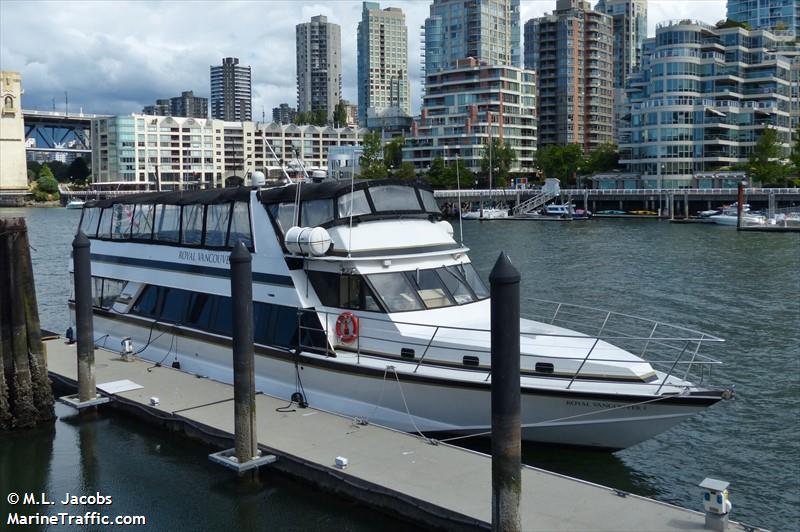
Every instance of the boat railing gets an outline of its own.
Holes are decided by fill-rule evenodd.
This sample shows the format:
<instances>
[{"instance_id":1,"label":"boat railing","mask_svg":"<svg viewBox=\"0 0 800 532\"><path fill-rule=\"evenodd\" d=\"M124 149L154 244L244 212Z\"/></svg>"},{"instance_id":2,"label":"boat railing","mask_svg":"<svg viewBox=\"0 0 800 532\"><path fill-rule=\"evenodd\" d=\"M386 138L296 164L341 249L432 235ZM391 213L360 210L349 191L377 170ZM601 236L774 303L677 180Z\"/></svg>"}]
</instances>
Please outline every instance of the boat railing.
<instances>
[{"instance_id":1,"label":"boat railing","mask_svg":"<svg viewBox=\"0 0 800 532\"><path fill-rule=\"evenodd\" d=\"M674 377L684 380L697 376L696 384L703 383L710 374L713 366L722 363L700 352L704 346L725 342L718 337L688 328L637 316L578 305L534 299L527 299L529 314L523 317L554 326L535 330L526 330L524 321L520 333L522 338L574 340L574 345L559 350L569 349L569 353L554 354L521 352L522 368L526 373L547 378L549 374L532 361L559 361L571 368L570 372L559 371L552 378L568 379L567 390L579 379L597 377L585 371L588 362L631 364L631 359L601 353L604 342L638 356L665 376L653 382L635 382L655 388L657 394ZM354 352L360 364L362 354L398 356L398 352L388 352L375 346L389 342L409 350L410 355L406 356L400 350L399 357L414 366L412 371L416 373L422 367L461 364L465 367L474 366L477 357L479 369L490 367L491 350L489 329L408 322L363 315L359 317L359 330L353 342L344 343L337 337L333 327L340 312L317 311L321 327L299 324L299 338L306 338L315 332L325 334L329 344L324 348L327 355L334 355L337 351ZM465 335L472 340L471 345L464 345ZM473 364L467 364L465 356L472 356ZM488 381L491 375L490 369L483 380ZM313 347L301 344L300 349Z\"/></svg>"}]
</instances>

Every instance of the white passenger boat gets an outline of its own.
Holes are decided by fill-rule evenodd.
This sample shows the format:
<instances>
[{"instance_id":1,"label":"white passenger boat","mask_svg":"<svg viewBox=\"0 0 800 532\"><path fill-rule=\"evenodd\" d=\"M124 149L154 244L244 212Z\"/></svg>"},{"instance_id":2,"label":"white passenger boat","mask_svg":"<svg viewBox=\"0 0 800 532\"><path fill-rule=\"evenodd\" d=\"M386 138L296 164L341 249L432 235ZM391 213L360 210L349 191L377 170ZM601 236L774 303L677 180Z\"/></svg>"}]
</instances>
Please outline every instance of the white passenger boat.
<instances>
[{"instance_id":1,"label":"white passenger boat","mask_svg":"<svg viewBox=\"0 0 800 532\"><path fill-rule=\"evenodd\" d=\"M86 203L79 228L90 237L94 294L94 326L99 345L117 349L126 337L132 340L135 355L159 364L178 364L181 370L231 383L232 379L232 318L228 261L232 245L240 240L252 250L256 389L278 397L301 399L315 407L403 430L437 434L486 434L491 426L489 292L468 259L468 249L454 239L452 226L443 220L431 190L422 183L378 180L353 183L332 181L263 189L237 188L190 192L151 193ZM537 318L521 320L521 354L522 432L524 440L618 450L655 436L726 397L729 390L702 384L712 361L700 352L706 343L720 340L710 335L647 320L575 306L529 300L523 306L536 312Z\"/></svg>"},{"instance_id":2,"label":"white passenger boat","mask_svg":"<svg viewBox=\"0 0 800 532\"><path fill-rule=\"evenodd\" d=\"M77 199L73 199L68 202L65 206L66 209L83 209L85 202L82 200Z\"/></svg>"}]
</instances>

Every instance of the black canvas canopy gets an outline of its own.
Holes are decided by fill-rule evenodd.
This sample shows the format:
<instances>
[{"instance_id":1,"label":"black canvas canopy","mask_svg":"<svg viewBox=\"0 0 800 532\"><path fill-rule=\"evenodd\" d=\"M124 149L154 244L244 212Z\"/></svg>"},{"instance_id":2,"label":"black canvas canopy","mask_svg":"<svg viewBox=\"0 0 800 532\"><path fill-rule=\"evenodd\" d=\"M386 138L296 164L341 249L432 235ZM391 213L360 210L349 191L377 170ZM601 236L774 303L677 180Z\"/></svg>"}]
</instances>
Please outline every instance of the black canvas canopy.
<instances>
[{"instance_id":1,"label":"black canvas canopy","mask_svg":"<svg viewBox=\"0 0 800 532\"><path fill-rule=\"evenodd\" d=\"M352 183L348 180L329 180L318 183L302 183L300 193L300 200L329 199L337 197L350 192L352 190L360 190L372 187L389 185L408 186L428 190L432 190L428 184L420 181L413 181L393 179L382 179L380 180L356 180ZM258 194L263 204L294 202L297 184L262 190Z\"/></svg>"},{"instance_id":2,"label":"black canvas canopy","mask_svg":"<svg viewBox=\"0 0 800 532\"><path fill-rule=\"evenodd\" d=\"M206 190L188 191L152 192L91 201L86 201L85 208L107 208L117 204L157 204L180 205L199 204L203 205L225 203L233 201L248 201L253 187L237 187L233 188L222 188Z\"/></svg>"}]
</instances>

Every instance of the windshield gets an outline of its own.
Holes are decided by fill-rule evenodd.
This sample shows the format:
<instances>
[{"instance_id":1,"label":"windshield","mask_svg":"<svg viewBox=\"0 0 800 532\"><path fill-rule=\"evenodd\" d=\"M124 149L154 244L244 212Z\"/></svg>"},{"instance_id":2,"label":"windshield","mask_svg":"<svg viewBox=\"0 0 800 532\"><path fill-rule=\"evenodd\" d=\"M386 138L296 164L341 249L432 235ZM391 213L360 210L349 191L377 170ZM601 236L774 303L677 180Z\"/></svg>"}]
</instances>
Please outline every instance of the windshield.
<instances>
[{"instance_id":1,"label":"windshield","mask_svg":"<svg viewBox=\"0 0 800 532\"><path fill-rule=\"evenodd\" d=\"M427 309L466 304L489 297L488 291L470 263L429 269L418 269L410 271L366 275L388 312L398 312Z\"/></svg>"}]
</instances>

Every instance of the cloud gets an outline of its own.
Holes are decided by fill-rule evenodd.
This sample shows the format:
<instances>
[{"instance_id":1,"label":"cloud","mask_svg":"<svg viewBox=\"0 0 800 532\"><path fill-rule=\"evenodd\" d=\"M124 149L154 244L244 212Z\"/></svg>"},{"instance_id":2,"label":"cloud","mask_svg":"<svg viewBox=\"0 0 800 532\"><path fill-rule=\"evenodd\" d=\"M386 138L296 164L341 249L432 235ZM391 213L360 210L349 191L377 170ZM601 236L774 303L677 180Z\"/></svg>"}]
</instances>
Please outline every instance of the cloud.
<instances>
[{"instance_id":1,"label":"cloud","mask_svg":"<svg viewBox=\"0 0 800 532\"><path fill-rule=\"evenodd\" d=\"M136 112L156 99L177 96L184 90L194 90L196 95L209 96L209 67L232 55L253 68L253 118L261 119L262 108L269 118L273 107L283 102L296 105L295 62L295 25L321 13L342 27L343 97L356 102L356 28L361 12L361 1L332 0L311 2L289 1L217 1L0 2L0 69L22 71L25 109L50 109L55 98L57 108L64 109L64 93L68 91L70 111L82 108L86 112L125 114ZM406 15L409 45L409 76L412 82L412 110L420 107L420 28L429 12L429 0L405 0L392 2L382 1L381 7L400 7ZM713 23L725 16L725 0L649 1L649 33L654 33L656 23L669 18L694 18ZM522 0L522 22L555 9L555 0Z\"/></svg>"}]
</instances>

